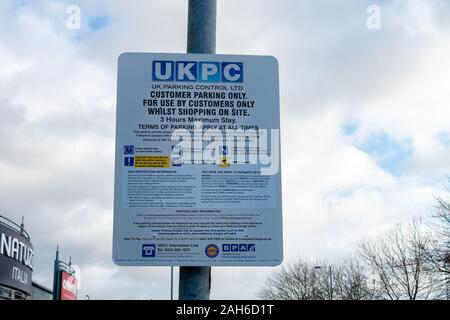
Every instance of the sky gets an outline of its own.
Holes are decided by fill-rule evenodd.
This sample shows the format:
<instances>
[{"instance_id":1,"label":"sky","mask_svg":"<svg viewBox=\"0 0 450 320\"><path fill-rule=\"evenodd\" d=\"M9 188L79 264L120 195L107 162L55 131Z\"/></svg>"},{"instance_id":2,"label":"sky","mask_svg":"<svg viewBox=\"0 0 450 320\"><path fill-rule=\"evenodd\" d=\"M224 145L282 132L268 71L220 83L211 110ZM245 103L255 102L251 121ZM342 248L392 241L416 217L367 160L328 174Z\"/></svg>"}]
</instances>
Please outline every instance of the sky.
<instances>
[{"instance_id":1,"label":"sky","mask_svg":"<svg viewBox=\"0 0 450 320\"><path fill-rule=\"evenodd\" d=\"M450 3L446 0L283 0L218 0L217 53L236 54L274 55L279 61L280 79L284 245L284 265L300 259L338 261L354 252L357 242L363 237L373 237L399 222L431 214L434 197L441 195L450 169ZM2 0L0 4L0 206L0 214L18 221L24 216L27 230L31 235L36 257L33 281L52 287L52 267L56 245L60 245L61 257L79 266L82 270L80 299L88 294L93 299L168 299L170 295L170 267L117 267L112 261L113 185L117 57L123 52L185 52L187 32L187 0L111 0L57 1ZM268 276L281 267L217 267L212 270L212 299L254 299ZM374 11L367 11L371 5L379 9L379 28L367 28ZM80 9L81 27L73 30L71 4ZM175 268L175 297L179 271Z\"/></svg>"}]
</instances>

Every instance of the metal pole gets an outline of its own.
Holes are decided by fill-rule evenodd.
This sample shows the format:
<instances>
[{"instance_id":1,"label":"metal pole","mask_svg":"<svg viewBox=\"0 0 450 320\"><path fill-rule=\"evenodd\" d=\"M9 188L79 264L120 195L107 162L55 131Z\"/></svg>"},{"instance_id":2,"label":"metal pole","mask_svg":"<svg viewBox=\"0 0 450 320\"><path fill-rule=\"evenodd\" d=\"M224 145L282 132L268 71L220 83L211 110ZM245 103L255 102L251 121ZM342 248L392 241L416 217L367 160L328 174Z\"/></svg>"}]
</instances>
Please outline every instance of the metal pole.
<instances>
[{"instance_id":1,"label":"metal pole","mask_svg":"<svg viewBox=\"0 0 450 320\"><path fill-rule=\"evenodd\" d=\"M209 300L210 296L211 272L211 267L180 267L179 288L179 300Z\"/></svg>"},{"instance_id":2,"label":"metal pole","mask_svg":"<svg viewBox=\"0 0 450 320\"><path fill-rule=\"evenodd\" d=\"M445 261L444 266L446 273L445 275L446 279L446 299L449 300L450 300L450 278L449 274L450 258L450 253L447 252L445 256Z\"/></svg>"},{"instance_id":3,"label":"metal pole","mask_svg":"<svg viewBox=\"0 0 450 320\"><path fill-rule=\"evenodd\" d=\"M22 221L20 227L21 234L25 233L24 232L24 216L22 216Z\"/></svg>"},{"instance_id":4,"label":"metal pole","mask_svg":"<svg viewBox=\"0 0 450 320\"><path fill-rule=\"evenodd\" d=\"M216 43L216 28L217 0L189 0L188 17L188 28L187 53L197 53L214 54ZM210 296L211 274L211 267L180 267L179 286L179 300L209 300Z\"/></svg>"},{"instance_id":5,"label":"metal pole","mask_svg":"<svg viewBox=\"0 0 450 320\"><path fill-rule=\"evenodd\" d=\"M170 294L171 298L169 299L173 300L173 272L174 268L175 267L171 266L171 287Z\"/></svg>"},{"instance_id":6,"label":"metal pole","mask_svg":"<svg viewBox=\"0 0 450 320\"><path fill-rule=\"evenodd\" d=\"M333 289L332 274L332 268L333 267L329 266L329 270L330 282L330 300L333 300Z\"/></svg>"},{"instance_id":7,"label":"metal pole","mask_svg":"<svg viewBox=\"0 0 450 320\"><path fill-rule=\"evenodd\" d=\"M204 53L215 54L216 44L216 26L217 4L217 0L189 0L188 19L188 30L187 49L187 53Z\"/></svg>"},{"instance_id":8,"label":"metal pole","mask_svg":"<svg viewBox=\"0 0 450 320\"><path fill-rule=\"evenodd\" d=\"M56 254L54 263L53 286L53 300L59 300L58 288L59 278L59 245L57 245Z\"/></svg>"}]
</instances>

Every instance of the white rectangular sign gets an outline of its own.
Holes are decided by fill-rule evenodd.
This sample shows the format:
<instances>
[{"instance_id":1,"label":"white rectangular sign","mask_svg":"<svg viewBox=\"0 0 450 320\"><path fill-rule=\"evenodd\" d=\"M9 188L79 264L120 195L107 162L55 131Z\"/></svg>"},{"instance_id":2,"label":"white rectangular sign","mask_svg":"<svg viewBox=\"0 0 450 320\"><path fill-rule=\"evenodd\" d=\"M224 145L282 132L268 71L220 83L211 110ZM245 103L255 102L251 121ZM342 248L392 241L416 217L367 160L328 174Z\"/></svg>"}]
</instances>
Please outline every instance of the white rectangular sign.
<instances>
[{"instance_id":1,"label":"white rectangular sign","mask_svg":"<svg viewBox=\"0 0 450 320\"><path fill-rule=\"evenodd\" d=\"M119 57L118 66L117 119L116 135L113 260L117 265L138 266L272 266L282 262L282 212L281 193L279 91L278 64L274 57L262 56L188 54L125 53Z\"/></svg>"}]
</instances>

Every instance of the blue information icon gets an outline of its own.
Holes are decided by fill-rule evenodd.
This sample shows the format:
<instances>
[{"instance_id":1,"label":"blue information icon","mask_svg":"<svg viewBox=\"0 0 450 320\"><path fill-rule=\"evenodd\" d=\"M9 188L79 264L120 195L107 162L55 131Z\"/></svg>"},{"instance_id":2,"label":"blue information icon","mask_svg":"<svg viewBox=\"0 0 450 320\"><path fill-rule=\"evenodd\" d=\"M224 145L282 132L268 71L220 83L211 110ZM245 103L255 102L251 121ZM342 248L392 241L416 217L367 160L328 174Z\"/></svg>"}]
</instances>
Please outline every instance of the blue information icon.
<instances>
[{"instance_id":1,"label":"blue information icon","mask_svg":"<svg viewBox=\"0 0 450 320\"><path fill-rule=\"evenodd\" d=\"M225 156L228 155L228 150L227 146L222 146L221 145L220 150L221 155Z\"/></svg>"},{"instance_id":2,"label":"blue information icon","mask_svg":"<svg viewBox=\"0 0 450 320\"><path fill-rule=\"evenodd\" d=\"M127 155L133 155L134 153L134 146L132 145L125 145L124 148L124 154Z\"/></svg>"},{"instance_id":3,"label":"blue information icon","mask_svg":"<svg viewBox=\"0 0 450 320\"><path fill-rule=\"evenodd\" d=\"M155 257L156 255L156 245L154 244L143 244L142 247L142 257Z\"/></svg>"},{"instance_id":4,"label":"blue information icon","mask_svg":"<svg viewBox=\"0 0 450 320\"><path fill-rule=\"evenodd\" d=\"M129 167L130 166L134 166L134 157L125 157L124 161L124 165Z\"/></svg>"}]
</instances>

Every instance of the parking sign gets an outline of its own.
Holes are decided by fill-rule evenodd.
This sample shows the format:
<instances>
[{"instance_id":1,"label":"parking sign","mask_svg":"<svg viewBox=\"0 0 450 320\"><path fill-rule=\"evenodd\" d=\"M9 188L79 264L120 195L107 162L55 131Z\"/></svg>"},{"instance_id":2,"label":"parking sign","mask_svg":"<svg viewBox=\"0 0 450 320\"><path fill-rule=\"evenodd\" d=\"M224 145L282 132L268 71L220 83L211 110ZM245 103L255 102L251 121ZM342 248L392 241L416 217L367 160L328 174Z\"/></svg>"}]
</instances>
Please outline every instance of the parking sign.
<instances>
[{"instance_id":1,"label":"parking sign","mask_svg":"<svg viewBox=\"0 0 450 320\"><path fill-rule=\"evenodd\" d=\"M125 53L119 57L118 76L114 216L113 260L117 265L140 266L267 266L280 264L282 260L282 221L278 63L275 58L267 56L190 54Z\"/></svg>"}]
</instances>

